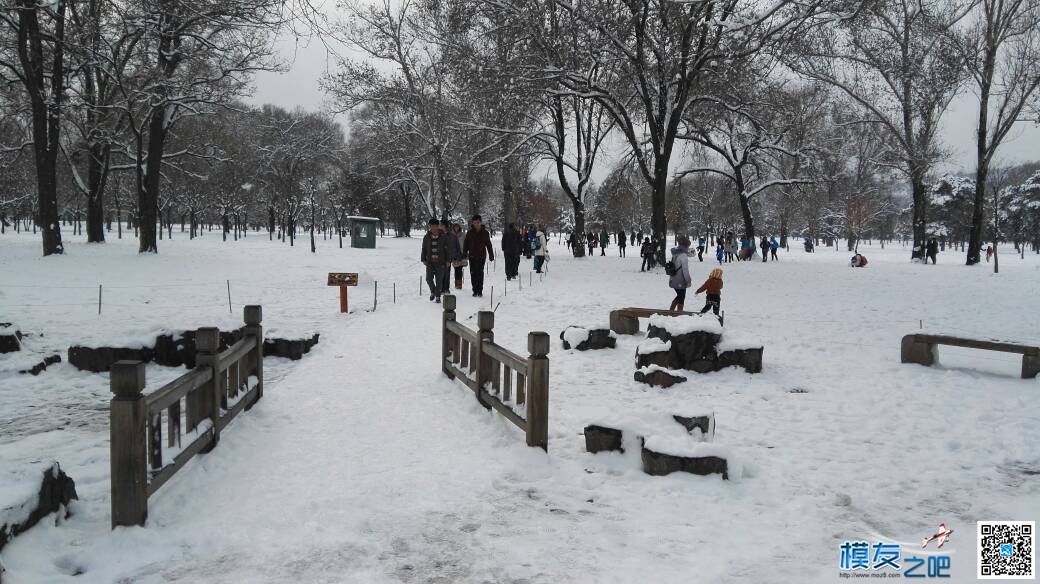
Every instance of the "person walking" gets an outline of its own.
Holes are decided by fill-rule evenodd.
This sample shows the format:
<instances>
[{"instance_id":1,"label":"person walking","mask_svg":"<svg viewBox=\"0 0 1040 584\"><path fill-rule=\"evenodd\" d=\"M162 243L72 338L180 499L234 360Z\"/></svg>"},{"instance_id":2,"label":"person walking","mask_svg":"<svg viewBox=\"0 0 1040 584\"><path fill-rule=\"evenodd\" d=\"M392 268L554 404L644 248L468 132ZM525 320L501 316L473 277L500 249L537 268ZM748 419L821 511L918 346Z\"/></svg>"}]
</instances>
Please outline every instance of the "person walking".
<instances>
[{"instance_id":1,"label":"person walking","mask_svg":"<svg viewBox=\"0 0 1040 584\"><path fill-rule=\"evenodd\" d=\"M719 264L722 265L725 259L726 255L725 247L723 241L720 239L718 239L716 249L716 258Z\"/></svg>"},{"instance_id":2,"label":"person walking","mask_svg":"<svg viewBox=\"0 0 1040 584\"><path fill-rule=\"evenodd\" d=\"M504 231L501 243L501 247L505 261L506 280L511 280L517 278L523 242L515 224L511 222Z\"/></svg>"},{"instance_id":3,"label":"person walking","mask_svg":"<svg viewBox=\"0 0 1040 584\"><path fill-rule=\"evenodd\" d=\"M547 245L547 239L542 228L538 226L532 245L536 248L533 250L534 258L534 268L535 272L541 274L543 265L548 258Z\"/></svg>"},{"instance_id":4,"label":"person walking","mask_svg":"<svg viewBox=\"0 0 1040 584\"><path fill-rule=\"evenodd\" d=\"M619 247L619 257L625 257L628 238L624 230L619 231L617 236Z\"/></svg>"},{"instance_id":5,"label":"person walking","mask_svg":"<svg viewBox=\"0 0 1040 584\"><path fill-rule=\"evenodd\" d=\"M698 244L697 248L698 252L698 261L703 263L703 254L706 248L706 241L704 237L698 237Z\"/></svg>"},{"instance_id":6,"label":"person walking","mask_svg":"<svg viewBox=\"0 0 1040 584\"><path fill-rule=\"evenodd\" d=\"M447 271L449 252L447 238L440 230L440 223L435 219L431 218L428 223L428 231L422 240L420 260L426 268L426 281L430 290L430 301L435 301L439 303L442 292Z\"/></svg>"},{"instance_id":7,"label":"person walking","mask_svg":"<svg viewBox=\"0 0 1040 584\"><path fill-rule=\"evenodd\" d=\"M445 271L450 272L454 267L455 285L456 289L461 289L462 285L462 262L465 261L462 254L461 233L461 227L456 224L449 227L447 220L441 220L441 230L445 233L448 250L448 263L445 267ZM442 292L446 294L450 291L451 286L450 273L445 275L444 279Z\"/></svg>"},{"instance_id":8,"label":"person walking","mask_svg":"<svg viewBox=\"0 0 1040 584\"><path fill-rule=\"evenodd\" d=\"M588 249L587 255L591 258L594 254L594 252L596 245L597 239L596 235L593 231L589 231L586 235L586 242Z\"/></svg>"},{"instance_id":9,"label":"person walking","mask_svg":"<svg viewBox=\"0 0 1040 584\"><path fill-rule=\"evenodd\" d=\"M630 242L631 246L635 247L637 242L636 233L634 229L630 231L630 236L631 240Z\"/></svg>"},{"instance_id":10,"label":"person walking","mask_svg":"<svg viewBox=\"0 0 1040 584\"><path fill-rule=\"evenodd\" d=\"M678 311L683 311L687 289L693 284L689 269L688 257L689 253L690 239L684 235L679 235L676 241L678 246L671 248L671 265L668 269L669 275L669 285L675 292L675 297L672 301L669 310Z\"/></svg>"},{"instance_id":11,"label":"person walking","mask_svg":"<svg viewBox=\"0 0 1040 584\"><path fill-rule=\"evenodd\" d=\"M775 236L771 236L769 241L771 258L774 261L778 261L777 252L780 246L778 241L776 240Z\"/></svg>"},{"instance_id":12,"label":"person walking","mask_svg":"<svg viewBox=\"0 0 1040 584\"><path fill-rule=\"evenodd\" d=\"M762 262L764 263L768 261L769 253L770 243L766 236L763 235L759 245L761 249L762 257Z\"/></svg>"},{"instance_id":13,"label":"person walking","mask_svg":"<svg viewBox=\"0 0 1040 584\"><path fill-rule=\"evenodd\" d=\"M721 297L721 291L723 287L723 272L720 268L716 268L711 271L707 280L695 291L695 295L699 295L702 292L706 292L706 303L699 313L703 314L712 309L714 313L717 317L720 311Z\"/></svg>"},{"instance_id":14,"label":"person walking","mask_svg":"<svg viewBox=\"0 0 1040 584\"><path fill-rule=\"evenodd\" d=\"M989 263L994 253L994 250L992 245L988 245L986 251L986 259L987 263Z\"/></svg>"},{"instance_id":15,"label":"person walking","mask_svg":"<svg viewBox=\"0 0 1040 584\"><path fill-rule=\"evenodd\" d=\"M605 256L605 250L609 244L609 234L605 228L602 228L599 237L599 241L601 252L600 256Z\"/></svg>"},{"instance_id":16,"label":"person walking","mask_svg":"<svg viewBox=\"0 0 1040 584\"><path fill-rule=\"evenodd\" d=\"M487 260L494 261L494 254L489 233L482 225L481 215L473 215L470 229L465 237L464 252L469 264L473 293L473 297L482 297L484 278L484 267Z\"/></svg>"},{"instance_id":17,"label":"person walking","mask_svg":"<svg viewBox=\"0 0 1040 584\"><path fill-rule=\"evenodd\" d=\"M938 251L938 244L936 239L932 238L927 242L926 250L927 258L931 259L933 265L937 264L936 263Z\"/></svg>"},{"instance_id":18,"label":"person walking","mask_svg":"<svg viewBox=\"0 0 1040 584\"><path fill-rule=\"evenodd\" d=\"M649 237L645 237L641 246L640 255L642 259L641 272L649 270L652 266L652 261L653 249Z\"/></svg>"}]
</instances>

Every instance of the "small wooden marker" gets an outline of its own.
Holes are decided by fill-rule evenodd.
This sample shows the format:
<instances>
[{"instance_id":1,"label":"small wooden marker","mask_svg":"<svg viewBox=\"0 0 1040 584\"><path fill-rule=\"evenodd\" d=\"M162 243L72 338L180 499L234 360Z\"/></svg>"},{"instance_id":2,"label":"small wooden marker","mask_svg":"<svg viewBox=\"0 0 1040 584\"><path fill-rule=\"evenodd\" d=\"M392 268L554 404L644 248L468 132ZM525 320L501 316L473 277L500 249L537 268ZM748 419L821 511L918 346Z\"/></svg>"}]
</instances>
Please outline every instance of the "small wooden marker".
<instances>
[{"instance_id":1,"label":"small wooden marker","mask_svg":"<svg viewBox=\"0 0 1040 584\"><path fill-rule=\"evenodd\" d=\"M353 286L357 286L358 282L358 273L329 273L327 285L340 287L340 313L348 313L348 287Z\"/></svg>"}]
</instances>

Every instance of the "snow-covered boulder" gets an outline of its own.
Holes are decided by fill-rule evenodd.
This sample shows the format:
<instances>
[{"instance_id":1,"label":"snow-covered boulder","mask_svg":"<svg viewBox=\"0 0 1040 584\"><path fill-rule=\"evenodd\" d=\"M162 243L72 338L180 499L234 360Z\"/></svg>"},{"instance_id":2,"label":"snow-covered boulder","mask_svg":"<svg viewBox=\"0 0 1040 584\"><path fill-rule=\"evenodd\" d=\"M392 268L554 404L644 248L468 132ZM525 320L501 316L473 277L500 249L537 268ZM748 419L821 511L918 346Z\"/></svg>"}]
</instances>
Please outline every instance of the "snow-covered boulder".
<instances>
[{"instance_id":1,"label":"snow-covered boulder","mask_svg":"<svg viewBox=\"0 0 1040 584\"><path fill-rule=\"evenodd\" d=\"M648 365L635 371L634 376L635 381L655 386L667 388L673 385L687 381L687 378L672 370L658 365Z\"/></svg>"},{"instance_id":2,"label":"snow-covered boulder","mask_svg":"<svg viewBox=\"0 0 1040 584\"><path fill-rule=\"evenodd\" d=\"M78 499L74 481L62 471L57 462L41 462L16 471L12 470L0 475L0 550L16 536L27 530L52 513L61 513L63 518L69 515L68 508L70 501Z\"/></svg>"},{"instance_id":3,"label":"snow-covered boulder","mask_svg":"<svg viewBox=\"0 0 1040 584\"><path fill-rule=\"evenodd\" d=\"M21 332L16 329L11 323L0 323L0 353L9 353L21 350Z\"/></svg>"},{"instance_id":4,"label":"snow-covered boulder","mask_svg":"<svg viewBox=\"0 0 1040 584\"><path fill-rule=\"evenodd\" d=\"M605 451L615 451L624 452L623 443L623 430L596 424L589 424L584 429L584 434L586 442L586 448L587 452L594 453Z\"/></svg>"},{"instance_id":5,"label":"snow-covered boulder","mask_svg":"<svg viewBox=\"0 0 1040 584\"><path fill-rule=\"evenodd\" d=\"M577 326L568 326L560 335L564 349L576 349L580 351L610 348L616 347L616 334L608 328L594 328L590 329Z\"/></svg>"},{"instance_id":6,"label":"snow-covered boulder","mask_svg":"<svg viewBox=\"0 0 1040 584\"><path fill-rule=\"evenodd\" d=\"M644 438L641 454L643 469L645 473L656 476L661 476L676 472L685 472L698 475L721 474L723 479L729 479L731 471L729 461L731 456L726 446L669 436L654 435Z\"/></svg>"},{"instance_id":7,"label":"snow-covered boulder","mask_svg":"<svg viewBox=\"0 0 1040 584\"><path fill-rule=\"evenodd\" d=\"M669 316L665 315L651 315L647 339L637 346L636 357L636 367L643 371L641 376L637 371L636 380L652 379L656 381L664 380L660 374L649 378L650 368L694 371L698 373L706 373L732 366L739 366L751 373L761 372L763 346L757 340L725 331L717 319L696 315ZM676 373L671 372L672 377L682 377Z\"/></svg>"}]
</instances>

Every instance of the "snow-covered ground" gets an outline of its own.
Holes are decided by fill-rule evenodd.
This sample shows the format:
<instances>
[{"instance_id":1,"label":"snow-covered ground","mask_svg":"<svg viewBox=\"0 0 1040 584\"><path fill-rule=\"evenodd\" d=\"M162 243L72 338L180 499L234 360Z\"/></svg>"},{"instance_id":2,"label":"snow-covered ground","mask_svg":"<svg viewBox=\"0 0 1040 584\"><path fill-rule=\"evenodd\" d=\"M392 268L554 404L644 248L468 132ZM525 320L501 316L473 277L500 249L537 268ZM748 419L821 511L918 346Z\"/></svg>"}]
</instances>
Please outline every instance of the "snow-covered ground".
<instances>
[{"instance_id":1,"label":"snow-covered ground","mask_svg":"<svg viewBox=\"0 0 1040 584\"><path fill-rule=\"evenodd\" d=\"M76 481L81 499L68 522L40 525L4 549L5 582L641 582L835 582L839 544L846 539L918 542L942 522L956 531L950 543L954 581L971 581L975 570L973 524L982 519L1030 520L1040 515L1039 380L1019 380L1020 356L943 347L940 368L899 364L901 335L924 329L1040 343L1040 257L1002 250L1001 274L993 275L989 264L966 269L960 252L941 253L938 266L910 265L904 247L860 247L871 263L864 269L847 268L848 253L822 248L810 255L793 246L778 262L725 264L726 331L763 341L764 372L752 376L737 368L699 376L665 390L632 381L637 336L619 336L616 350L562 351L559 334L567 325L600 326L616 306L667 306L671 299L664 274L641 274L636 256L573 259L554 240L548 277L529 279L530 262L521 263L525 286L504 288L501 264L488 276L484 299L459 295L459 321L474 327L476 311L497 304L495 341L523 355L529 330L546 330L550 335L550 454L524 447L521 434L499 415L483 411L469 391L439 374L440 307L419 296L418 239L378 239L376 250L339 249L328 240L312 255L303 237L293 249L260 235L224 244L216 233L191 242L176 232L156 256L138 256L132 239L95 246L69 242L65 257L39 258L39 242L31 236L0 236L0 320L18 323L32 349L62 352L70 344L148 338L161 328L238 327L242 304L263 304L265 328L286 337L321 332L321 343L299 363L272 359L265 398L224 433L218 449L193 461L151 500L148 527L109 531L107 376L80 372L62 362L36 378L15 375L0 366L0 481L14 466L41 458L56 459ZM744 466L740 480L682 475L651 477L639 472L637 454L585 454L582 427L616 414L680 413L707 410L716 412L715 438ZM351 290L351 315L338 315L337 291L324 285L328 271L360 271L361 286ZM181 371L149 366L149 387ZM713 264L693 262L697 285ZM371 312L375 280L379 280L378 310ZM103 284L102 315L97 314L97 284ZM230 279L233 314L227 312L227 283Z\"/></svg>"}]
</instances>

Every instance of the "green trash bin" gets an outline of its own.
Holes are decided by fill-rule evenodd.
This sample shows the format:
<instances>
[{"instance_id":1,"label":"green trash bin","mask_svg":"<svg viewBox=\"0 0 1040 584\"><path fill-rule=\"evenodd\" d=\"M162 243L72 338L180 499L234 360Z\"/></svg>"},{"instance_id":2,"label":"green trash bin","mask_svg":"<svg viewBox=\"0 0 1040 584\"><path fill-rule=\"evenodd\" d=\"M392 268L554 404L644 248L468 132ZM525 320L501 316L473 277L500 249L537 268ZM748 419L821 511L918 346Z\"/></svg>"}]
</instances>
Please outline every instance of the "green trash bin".
<instances>
[{"instance_id":1,"label":"green trash bin","mask_svg":"<svg viewBox=\"0 0 1040 584\"><path fill-rule=\"evenodd\" d=\"M376 246L376 234L378 230L380 220L378 218L354 216L346 217L350 224L351 248L363 248L374 249Z\"/></svg>"}]
</instances>

